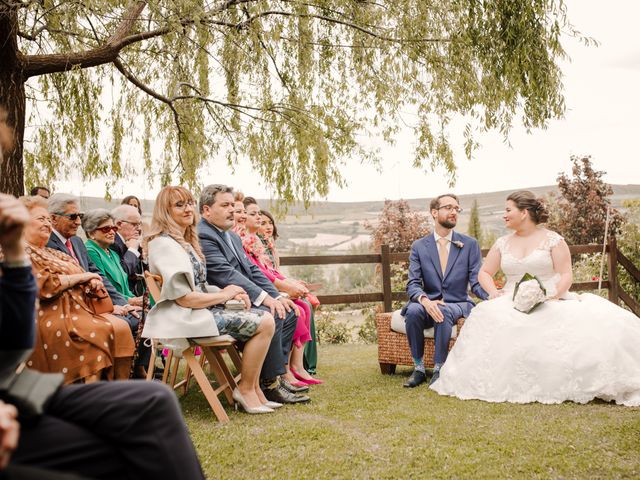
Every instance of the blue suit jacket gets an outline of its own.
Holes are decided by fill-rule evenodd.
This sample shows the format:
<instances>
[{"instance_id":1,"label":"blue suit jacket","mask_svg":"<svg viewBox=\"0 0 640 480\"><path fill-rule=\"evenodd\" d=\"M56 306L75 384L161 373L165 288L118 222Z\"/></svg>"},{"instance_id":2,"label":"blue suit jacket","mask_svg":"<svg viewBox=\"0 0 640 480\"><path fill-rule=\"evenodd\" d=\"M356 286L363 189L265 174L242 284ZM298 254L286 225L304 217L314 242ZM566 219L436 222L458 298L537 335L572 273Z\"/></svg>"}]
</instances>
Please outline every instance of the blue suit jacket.
<instances>
[{"instance_id":1,"label":"blue suit jacket","mask_svg":"<svg viewBox=\"0 0 640 480\"><path fill-rule=\"evenodd\" d=\"M233 252L223 237L222 233L215 227L202 218L197 227L201 247L206 260L207 278L207 283L223 288L229 285L236 285L242 287L247 293L253 303L259 296L264 289L270 297L276 298L280 296L279 292L259 268L248 259L244 251L240 237L233 232L229 232L233 245L238 257Z\"/></svg>"},{"instance_id":2,"label":"blue suit jacket","mask_svg":"<svg viewBox=\"0 0 640 480\"><path fill-rule=\"evenodd\" d=\"M77 258L80 265L85 271L98 274L102 279L104 285L114 305L126 305L127 301L113 286L110 282L89 258L86 248L81 238L77 236L72 236L71 241L72 245ZM53 231L46 246L50 248L58 250L66 254L72 256L66 246Z\"/></svg>"},{"instance_id":3,"label":"blue suit jacket","mask_svg":"<svg viewBox=\"0 0 640 480\"><path fill-rule=\"evenodd\" d=\"M441 299L446 303L454 303L461 306L466 318L475 304L468 294L469 285L475 295L482 299L487 299L488 295L480 285L478 281L478 273L481 265L482 257L478 243L474 238L454 232L452 234L452 242L462 242L462 249L453 243L450 247L446 271L442 273L437 246L433 233L428 235L414 242L411 249L407 291L410 301L417 302L422 295L426 295L431 301Z\"/></svg>"}]
</instances>

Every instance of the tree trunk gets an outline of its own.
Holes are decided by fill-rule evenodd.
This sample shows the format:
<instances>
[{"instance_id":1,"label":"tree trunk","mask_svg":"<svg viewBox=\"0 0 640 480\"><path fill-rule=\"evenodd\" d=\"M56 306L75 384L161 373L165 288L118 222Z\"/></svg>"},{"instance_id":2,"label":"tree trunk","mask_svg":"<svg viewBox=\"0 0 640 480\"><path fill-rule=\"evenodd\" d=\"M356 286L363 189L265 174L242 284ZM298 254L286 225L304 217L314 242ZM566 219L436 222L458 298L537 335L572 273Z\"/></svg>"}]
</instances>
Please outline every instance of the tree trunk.
<instances>
[{"instance_id":1,"label":"tree trunk","mask_svg":"<svg viewBox=\"0 0 640 480\"><path fill-rule=\"evenodd\" d=\"M17 33L18 25L16 8L0 2L0 119L4 116L3 110L6 111L7 125L13 132L13 143L4 152L2 163L0 167L0 192L13 194L19 196L24 194L23 144L26 108L24 79L22 65L18 52Z\"/></svg>"}]
</instances>

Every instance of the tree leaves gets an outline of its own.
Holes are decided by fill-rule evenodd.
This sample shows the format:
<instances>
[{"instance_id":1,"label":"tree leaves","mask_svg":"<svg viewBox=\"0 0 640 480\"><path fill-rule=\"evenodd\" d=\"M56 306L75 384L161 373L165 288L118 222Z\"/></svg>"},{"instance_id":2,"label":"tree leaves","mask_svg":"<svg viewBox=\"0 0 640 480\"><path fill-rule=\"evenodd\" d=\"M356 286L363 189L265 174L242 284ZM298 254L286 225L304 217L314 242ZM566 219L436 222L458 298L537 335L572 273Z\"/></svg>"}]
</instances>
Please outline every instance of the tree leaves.
<instances>
[{"instance_id":1,"label":"tree leaves","mask_svg":"<svg viewBox=\"0 0 640 480\"><path fill-rule=\"evenodd\" d=\"M453 184L458 160L450 140L452 116L463 115L470 121L464 132L464 151L469 158L477 144L477 134L494 127L507 136L517 114L527 128L543 127L549 119L563 116L562 76L556 61L564 55L559 36L563 29L576 33L567 20L563 1L476 0L349 2L343 0L207 2L193 0L150 1L127 35L137 38L120 50L118 58L130 74L128 79L110 65L44 76L28 82L33 98L28 110L39 108L45 121L36 126L27 144L26 158L32 170L30 176L43 181L64 178L68 170L81 170L86 178L109 177L111 183L133 174L145 174L151 181L182 182L197 188L202 169L222 168L248 157L258 175L285 201L325 196L332 185L344 183L339 168L347 162L380 161L377 151L360 140L368 135L392 142L407 110L419 112L413 124L417 141L412 164L426 168L443 167ZM96 0L81 3L63 0L55 4L31 2L19 6L20 48L24 57L86 51L102 46L124 22L129 3L115 0ZM55 137L59 152L40 142ZM64 162L68 169L51 168ZM108 118L112 130L103 128Z\"/></svg>"}]
</instances>

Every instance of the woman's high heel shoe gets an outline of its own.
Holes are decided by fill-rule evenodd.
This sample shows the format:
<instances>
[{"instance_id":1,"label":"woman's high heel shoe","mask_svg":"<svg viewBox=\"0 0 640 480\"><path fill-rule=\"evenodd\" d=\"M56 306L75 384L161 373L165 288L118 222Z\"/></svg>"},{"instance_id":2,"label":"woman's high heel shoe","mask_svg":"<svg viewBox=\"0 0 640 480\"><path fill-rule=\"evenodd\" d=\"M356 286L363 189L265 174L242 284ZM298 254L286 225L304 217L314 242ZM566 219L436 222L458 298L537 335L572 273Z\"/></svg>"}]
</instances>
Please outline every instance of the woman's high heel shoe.
<instances>
[{"instance_id":1,"label":"woman's high heel shoe","mask_svg":"<svg viewBox=\"0 0 640 480\"><path fill-rule=\"evenodd\" d=\"M232 397L236 403L234 408L238 409L238 403L246 413L253 414L271 413L275 410L264 405L261 405L257 407L250 407L246 404L244 399L238 388L233 390Z\"/></svg>"},{"instance_id":2,"label":"woman's high heel shoe","mask_svg":"<svg viewBox=\"0 0 640 480\"><path fill-rule=\"evenodd\" d=\"M267 401L267 402L262 405L264 406L273 409L277 409L283 406L283 404L281 403L271 401Z\"/></svg>"},{"instance_id":3,"label":"woman's high heel shoe","mask_svg":"<svg viewBox=\"0 0 640 480\"><path fill-rule=\"evenodd\" d=\"M296 379L308 385L314 385L323 384L324 382L325 381L317 379L311 378L307 379L298 374L291 366L290 370Z\"/></svg>"}]
</instances>

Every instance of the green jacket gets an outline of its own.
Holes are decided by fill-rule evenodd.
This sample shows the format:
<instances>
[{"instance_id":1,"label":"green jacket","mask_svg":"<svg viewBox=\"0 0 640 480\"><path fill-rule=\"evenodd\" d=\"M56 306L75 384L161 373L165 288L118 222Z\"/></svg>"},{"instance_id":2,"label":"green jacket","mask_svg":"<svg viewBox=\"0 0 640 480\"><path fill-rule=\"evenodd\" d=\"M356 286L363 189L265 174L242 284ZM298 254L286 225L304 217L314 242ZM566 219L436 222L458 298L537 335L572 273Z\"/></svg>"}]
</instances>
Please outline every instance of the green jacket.
<instances>
[{"instance_id":1,"label":"green jacket","mask_svg":"<svg viewBox=\"0 0 640 480\"><path fill-rule=\"evenodd\" d=\"M128 284L128 278L121 265L119 257L116 253L111 250L107 251L104 250L94 241L90 239L85 242L89 258L96 266L109 280L117 291L127 299L131 298L135 296L130 290Z\"/></svg>"}]
</instances>

